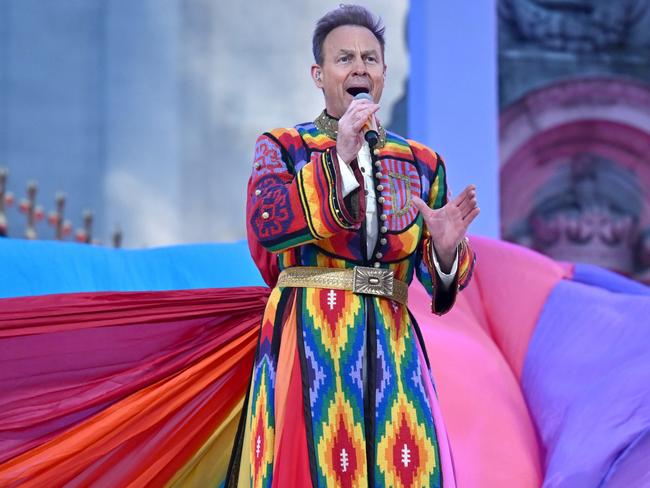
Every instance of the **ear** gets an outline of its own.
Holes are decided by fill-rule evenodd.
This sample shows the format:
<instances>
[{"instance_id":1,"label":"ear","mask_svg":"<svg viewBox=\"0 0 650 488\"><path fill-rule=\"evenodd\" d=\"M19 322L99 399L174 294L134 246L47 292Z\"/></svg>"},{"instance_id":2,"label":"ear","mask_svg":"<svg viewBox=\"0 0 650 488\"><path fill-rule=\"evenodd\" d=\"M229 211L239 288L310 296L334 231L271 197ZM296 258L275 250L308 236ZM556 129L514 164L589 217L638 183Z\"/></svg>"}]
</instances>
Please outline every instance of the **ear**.
<instances>
[{"instance_id":1,"label":"ear","mask_svg":"<svg viewBox=\"0 0 650 488\"><path fill-rule=\"evenodd\" d=\"M383 76L385 80L386 77L387 69L387 65L384 64L383 71Z\"/></svg>"},{"instance_id":2,"label":"ear","mask_svg":"<svg viewBox=\"0 0 650 488\"><path fill-rule=\"evenodd\" d=\"M322 77L322 70L320 66L316 64L315 64L311 66L311 75L316 87L321 89L323 88Z\"/></svg>"}]
</instances>

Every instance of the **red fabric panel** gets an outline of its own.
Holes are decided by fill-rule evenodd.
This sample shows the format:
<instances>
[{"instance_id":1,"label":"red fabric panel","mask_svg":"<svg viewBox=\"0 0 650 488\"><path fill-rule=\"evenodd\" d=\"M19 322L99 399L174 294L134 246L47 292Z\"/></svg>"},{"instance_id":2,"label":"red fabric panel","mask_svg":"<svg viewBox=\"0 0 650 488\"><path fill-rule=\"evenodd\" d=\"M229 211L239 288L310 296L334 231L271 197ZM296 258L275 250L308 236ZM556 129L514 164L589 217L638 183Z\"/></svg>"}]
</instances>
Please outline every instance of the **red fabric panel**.
<instances>
[{"instance_id":1,"label":"red fabric panel","mask_svg":"<svg viewBox=\"0 0 650 488\"><path fill-rule=\"evenodd\" d=\"M272 486L280 488L285 487L305 487L312 486L307 445L303 399L303 380L300 367L299 355L296 349L284 408L286 412L282 430L275 434L282 437L276 444L278 448L274 462L274 473Z\"/></svg>"},{"instance_id":2,"label":"red fabric panel","mask_svg":"<svg viewBox=\"0 0 650 488\"><path fill-rule=\"evenodd\" d=\"M259 323L269 292L265 287L133 293L88 293L5 299L0 301L0 395L0 485L76 484L96 481L121 483L146 482L164 483L190 458L242 398L249 379Z\"/></svg>"}]
</instances>

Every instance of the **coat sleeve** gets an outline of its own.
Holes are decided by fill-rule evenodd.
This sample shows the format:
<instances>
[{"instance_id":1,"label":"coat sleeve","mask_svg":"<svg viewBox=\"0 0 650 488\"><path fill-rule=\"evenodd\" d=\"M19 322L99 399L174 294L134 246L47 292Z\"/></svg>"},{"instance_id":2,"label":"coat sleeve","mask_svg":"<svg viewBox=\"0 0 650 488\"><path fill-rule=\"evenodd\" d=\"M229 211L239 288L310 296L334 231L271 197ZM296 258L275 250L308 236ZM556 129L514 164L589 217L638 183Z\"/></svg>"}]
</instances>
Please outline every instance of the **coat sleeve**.
<instances>
[{"instance_id":1,"label":"coat sleeve","mask_svg":"<svg viewBox=\"0 0 650 488\"><path fill-rule=\"evenodd\" d=\"M363 179L360 174L355 174L360 184L359 188L343 198L341 173L334 147L322 153L314 153L311 159L298 170L294 170L296 163L289 152L281 142L282 136L275 131L261 135L256 144L253 168L248 185L247 214L249 245L259 245L268 251L275 253L310 242L330 237L340 231L359 228L365 213L365 200L363 190ZM292 139L301 137L296 133ZM257 242L251 243L251 238Z\"/></svg>"},{"instance_id":2,"label":"coat sleeve","mask_svg":"<svg viewBox=\"0 0 650 488\"><path fill-rule=\"evenodd\" d=\"M432 313L442 315L449 311L455 302L458 291L467 286L470 280L475 261L475 255L471 248L467 239L463 240L458 247L458 268L453 281L446 290L436 270L432 259L433 241L431 236L425 226L418 249L416 264L416 275L432 298ZM430 182L428 189L424 185L422 198L433 209L441 208L448 202L448 194L445 165L442 157L425 146L410 141L417 161Z\"/></svg>"}]
</instances>

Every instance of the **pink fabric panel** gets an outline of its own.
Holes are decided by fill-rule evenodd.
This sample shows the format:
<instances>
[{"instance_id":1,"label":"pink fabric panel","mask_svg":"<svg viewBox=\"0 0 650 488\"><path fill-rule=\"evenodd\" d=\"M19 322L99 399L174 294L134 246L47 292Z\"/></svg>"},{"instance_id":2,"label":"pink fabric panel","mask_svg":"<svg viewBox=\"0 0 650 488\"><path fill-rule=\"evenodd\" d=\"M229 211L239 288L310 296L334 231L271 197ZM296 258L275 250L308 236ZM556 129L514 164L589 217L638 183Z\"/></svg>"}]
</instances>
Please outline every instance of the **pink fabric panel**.
<instances>
[{"instance_id":1,"label":"pink fabric panel","mask_svg":"<svg viewBox=\"0 0 650 488\"><path fill-rule=\"evenodd\" d=\"M458 488L517 486L521 488L540 486L542 478L541 455L534 427L519 385L519 380L528 346L539 315L548 295L557 282L572 270L534 252L502 242L480 237L471 237L471 244L477 255L477 262L470 285L460 293L454 308L441 318L430 313L430 299L422 286L414 281L410 287L409 306L420 325L430 361L443 415L453 452Z\"/></svg>"},{"instance_id":2,"label":"pink fabric panel","mask_svg":"<svg viewBox=\"0 0 650 488\"><path fill-rule=\"evenodd\" d=\"M428 371L423 366L422 377L425 390L433 413L436 433L438 442L441 462L441 468L443 484L445 488L457 488L453 459L451 452L449 439L438 397L435 391ZM423 353L417 341L416 345L418 350L421 366L426 364Z\"/></svg>"},{"instance_id":3,"label":"pink fabric panel","mask_svg":"<svg viewBox=\"0 0 650 488\"><path fill-rule=\"evenodd\" d=\"M560 264L536 252L505 242L482 237L472 236L471 244L478 257L471 284L460 294L470 300L472 309L477 316L484 317L480 324L488 333L511 368L516 378L520 379L529 342L543 306L550 292L560 279L570 274L570 269L566 269ZM482 309L482 313L474 311L478 308Z\"/></svg>"}]
</instances>

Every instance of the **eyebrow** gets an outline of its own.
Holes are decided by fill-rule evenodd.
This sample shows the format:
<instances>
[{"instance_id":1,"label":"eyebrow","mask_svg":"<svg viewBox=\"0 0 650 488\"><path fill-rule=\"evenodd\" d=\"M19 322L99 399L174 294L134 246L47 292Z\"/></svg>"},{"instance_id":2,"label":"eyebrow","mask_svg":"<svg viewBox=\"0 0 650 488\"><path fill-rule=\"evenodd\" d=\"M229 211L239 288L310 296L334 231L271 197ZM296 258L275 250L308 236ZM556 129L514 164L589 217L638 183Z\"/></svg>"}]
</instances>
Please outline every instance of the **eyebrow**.
<instances>
[{"instance_id":1,"label":"eyebrow","mask_svg":"<svg viewBox=\"0 0 650 488\"><path fill-rule=\"evenodd\" d=\"M351 55L357 54L355 50L344 49L340 49L337 55L346 54L353 54ZM378 56L378 54L376 50L372 49L370 50L362 51L361 54L362 56L373 55Z\"/></svg>"}]
</instances>

